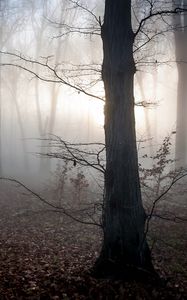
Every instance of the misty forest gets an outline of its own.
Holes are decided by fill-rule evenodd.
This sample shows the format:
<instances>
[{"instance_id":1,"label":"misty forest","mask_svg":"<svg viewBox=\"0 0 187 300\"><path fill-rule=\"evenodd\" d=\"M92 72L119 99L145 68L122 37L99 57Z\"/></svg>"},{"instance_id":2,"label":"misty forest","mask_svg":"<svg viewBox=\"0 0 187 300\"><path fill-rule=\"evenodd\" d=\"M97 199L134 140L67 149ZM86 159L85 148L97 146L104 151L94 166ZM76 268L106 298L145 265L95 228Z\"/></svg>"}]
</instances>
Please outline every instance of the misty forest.
<instances>
[{"instance_id":1,"label":"misty forest","mask_svg":"<svg viewBox=\"0 0 187 300\"><path fill-rule=\"evenodd\" d=\"M135 299L139 300L158 299L184 300L187 296L187 258L186 254L187 240L186 230L187 218L187 74L187 0L5 0L0 0L0 300L20 299L89 300Z\"/></svg>"}]
</instances>

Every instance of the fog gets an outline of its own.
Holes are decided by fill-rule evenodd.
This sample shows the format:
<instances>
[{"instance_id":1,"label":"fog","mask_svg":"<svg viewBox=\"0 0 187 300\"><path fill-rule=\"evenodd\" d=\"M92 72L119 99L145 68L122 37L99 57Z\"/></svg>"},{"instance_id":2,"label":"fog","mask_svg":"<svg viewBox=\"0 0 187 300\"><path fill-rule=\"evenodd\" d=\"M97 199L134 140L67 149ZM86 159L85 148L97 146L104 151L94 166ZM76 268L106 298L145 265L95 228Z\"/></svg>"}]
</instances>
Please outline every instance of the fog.
<instances>
[{"instance_id":1,"label":"fog","mask_svg":"<svg viewBox=\"0 0 187 300\"><path fill-rule=\"evenodd\" d=\"M175 1L137 0L129 1L79 0L0 0L0 209L0 299L172 299L185 299L186 285L186 213L187 117L187 87L186 83L187 69L187 14L180 10L169 13ZM107 2L110 12L106 13L108 22L104 21L104 7ZM181 6L187 10L187 0L180 0ZM134 63L135 61L134 96L132 92ZM101 35L105 44L113 45L103 50ZM135 103L135 127L133 120L133 99ZM122 30L125 37L115 35ZM104 85L102 75L106 86L106 108ZM122 53L123 48L125 54L117 57L116 53ZM115 130L125 124L119 133ZM95 269L99 278L93 278ZM120 70L121 64L127 68ZM127 90L128 100L125 93L124 86ZM106 111L106 124L103 118ZM128 9L122 12L121 7ZM134 134L136 126L136 141ZM136 38L131 42L130 37ZM106 148L104 130L106 134Z\"/></svg>"},{"instance_id":2,"label":"fog","mask_svg":"<svg viewBox=\"0 0 187 300\"><path fill-rule=\"evenodd\" d=\"M47 180L51 179L59 161L54 159L45 158L38 154L48 152L47 142L42 140L49 138L53 135L60 137L64 140L74 143L104 142L104 101L82 94L81 89L98 97L105 97L100 73L102 60L102 43L95 17L103 19L103 1L83 1L89 10L93 12L94 16L82 8L72 9L75 5L66 1L32 1L1 1L1 52L1 82L0 91L1 107L1 172L2 176L17 178L26 182L45 185ZM150 155L156 151L165 136L176 130L177 76L177 70L175 62L175 55L174 36L172 32L168 32L150 41L147 45L135 53L135 60L137 64L137 73L135 79L135 102L149 103L149 105L135 106L137 141L144 140L143 149ZM75 89L61 83L49 82L58 80L50 70L46 68L46 64L52 66L68 84L77 87ZM163 32L165 27L160 24L156 26ZM172 138L173 150L175 146L175 136ZM141 38L137 39L137 47L141 43ZM89 34L89 30L95 30L95 34ZM40 79L36 79L35 73L39 74ZM83 172L88 176L86 167ZM139 14L146 12L139 10ZM140 161L142 156L140 147ZM35 61L42 63L37 65ZM133 28L137 26L136 21ZM11 55L16 53L17 57ZM73 27L77 27L77 32Z\"/></svg>"}]
</instances>

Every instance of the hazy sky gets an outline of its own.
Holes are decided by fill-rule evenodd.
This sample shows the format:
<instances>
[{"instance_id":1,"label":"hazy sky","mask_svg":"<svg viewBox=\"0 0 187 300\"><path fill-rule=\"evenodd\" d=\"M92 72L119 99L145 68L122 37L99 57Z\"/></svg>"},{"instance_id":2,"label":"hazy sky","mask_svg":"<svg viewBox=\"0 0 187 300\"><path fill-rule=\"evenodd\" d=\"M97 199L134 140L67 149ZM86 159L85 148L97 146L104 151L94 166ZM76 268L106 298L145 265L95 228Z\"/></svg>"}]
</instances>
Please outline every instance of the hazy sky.
<instances>
[{"instance_id":1,"label":"hazy sky","mask_svg":"<svg viewBox=\"0 0 187 300\"><path fill-rule=\"evenodd\" d=\"M52 133L60 136L64 139L75 142L82 141L104 141L103 122L103 101L95 100L60 84L46 83L38 81L30 74L23 70L12 67L4 67L1 71L1 135L3 171L6 175L16 175L25 176L25 160L30 164L27 173L33 176L38 173L39 160L34 153L41 151L40 141L32 138L41 138L41 130L40 126L42 123L42 136ZM67 1L28 1L6 1L7 9L1 12L1 40L4 50L23 55L25 58L38 60L43 63L47 62L52 67L57 66L58 74L62 75L69 83L77 85L82 84L86 90L90 81L93 87L87 91L100 96L104 95L102 82L94 83L99 77L92 74L87 64L95 64L94 68L100 69L99 65L102 61L102 45L100 37L91 35L74 33L70 35L62 34L65 32L62 27L55 23L61 22L71 26L77 25L81 28L87 28L95 26L95 18L81 8L76 11L67 8ZM140 101L155 102L154 107L147 109L140 107L135 108L137 132L138 137L150 137L154 140L153 144L159 143L160 139L176 128L176 103L177 75L175 63L174 64L157 65L152 68L142 67L138 68L137 77L135 81L135 100ZM164 58L164 50L167 43L167 51L166 60L172 58L174 49L172 35L170 35L171 40L170 45L163 39L155 44L155 55L153 59ZM84 1L97 17L102 16L104 1L97 1ZM23 62L22 66L38 72L44 77L50 79L52 75L44 68ZM84 76L78 77L74 65L82 65ZM55 109L55 118L51 133L49 131L53 109ZM1 56L1 60L8 62L10 57ZM13 59L15 64L20 63L19 59ZM58 34L63 36L57 39Z\"/></svg>"}]
</instances>

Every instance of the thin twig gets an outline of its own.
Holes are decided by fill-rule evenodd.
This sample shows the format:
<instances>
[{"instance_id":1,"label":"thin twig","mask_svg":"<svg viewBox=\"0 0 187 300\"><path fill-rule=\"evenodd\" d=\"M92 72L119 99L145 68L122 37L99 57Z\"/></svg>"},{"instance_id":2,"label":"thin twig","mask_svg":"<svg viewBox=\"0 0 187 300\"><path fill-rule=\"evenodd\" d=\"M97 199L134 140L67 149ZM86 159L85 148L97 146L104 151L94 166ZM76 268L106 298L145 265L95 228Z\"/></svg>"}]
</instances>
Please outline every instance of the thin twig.
<instances>
[{"instance_id":1,"label":"thin twig","mask_svg":"<svg viewBox=\"0 0 187 300\"><path fill-rule=\"evenodd\" d=\"M26 190L32 195L36 197L38 199L43 203L55 209L56 209L60 210L63 214L67 216L73 220L82 224L88 225L92 225L102 227L102 225L95 222L90 222L84 221L73 216L71 213L67 212L67 210L61 206L57 206L53 204L52 203L47 201L46 199L42 197L37 193L32 190L27 186L21 182L17 180L12 178L0 177L0 180L3 180L12 182L17 184L22 187Z\"/></svg>"}]
</instances>

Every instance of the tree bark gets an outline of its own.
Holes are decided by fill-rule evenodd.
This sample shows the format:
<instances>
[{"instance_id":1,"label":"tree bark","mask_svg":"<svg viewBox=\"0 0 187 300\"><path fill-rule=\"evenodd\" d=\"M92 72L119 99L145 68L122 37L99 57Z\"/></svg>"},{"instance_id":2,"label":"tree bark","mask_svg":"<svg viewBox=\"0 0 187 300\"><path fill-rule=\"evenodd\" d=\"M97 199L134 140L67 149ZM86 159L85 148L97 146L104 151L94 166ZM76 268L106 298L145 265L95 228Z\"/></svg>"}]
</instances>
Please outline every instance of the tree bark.
<instances>
[{"instance_id":1,"label":"tree bark","mask_svg":"<svg viewBox=\"0 0 187 300\"><path fill-rule=\"evenodd\" d=\"M103 277L130 275L134 276L137 270L146 270L153 271L150 253L144 234L144 228L146 217L142 204L139 178L135 128L133 86L135 67L133 56L133 48L134 36L131 25L131 0L117 0L119 1L105 0L105 10L104 23L102 27L102 35L104 55L102 69L102 76L104 83L106 97L105 112L106 165L104 206L103 219L104 234L103 245L100 255L95 265L95 271L96 275Z\"/></svg>"}]
</instances>

